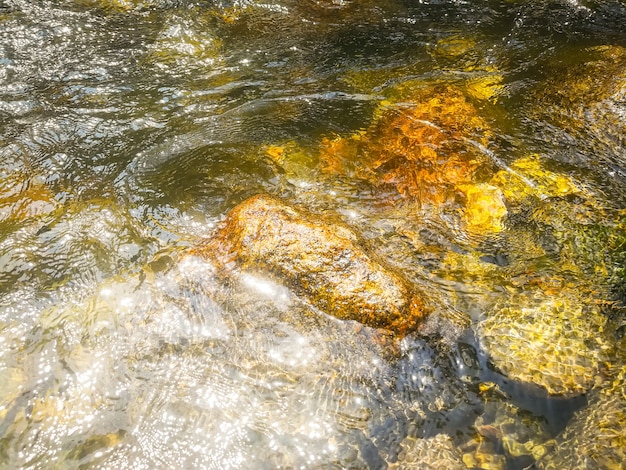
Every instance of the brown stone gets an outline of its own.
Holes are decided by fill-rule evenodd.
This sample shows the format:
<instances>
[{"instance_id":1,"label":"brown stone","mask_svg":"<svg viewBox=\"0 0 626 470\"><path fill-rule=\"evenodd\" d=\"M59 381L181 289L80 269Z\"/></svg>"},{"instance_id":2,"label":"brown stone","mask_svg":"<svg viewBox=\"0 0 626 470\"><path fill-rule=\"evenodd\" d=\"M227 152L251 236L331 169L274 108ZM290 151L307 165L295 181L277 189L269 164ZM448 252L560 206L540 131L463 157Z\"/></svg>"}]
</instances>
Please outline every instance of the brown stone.
<instances>
[{"instance_id":1,"label":"brown stone","mask_svg":"<svg viewBox=\"0 0 626 470\"><path fill-rule=\"evenodd\" d=\"M459 192L459 186L472 183L475 178L475 172L485 160L478 147L487 145L492 134L488 124L478 113L477 109L468 101L462 92L452 87L435 87L415 92L413 97L403 103L381 109L380 115L367 130L348 137L325 138L322 142L320 152L320 163L323 171L328 174L346 175L369 181L377 185L386 184L394 186L402 196L424 203L442 204L453 199Z\"/></svg>"},{"instance_id":2,"label":"brown stone","mask_svg":"<svg viewBox=\"0 0 626 470\"><path fill-rule=\"evenodd\" d=\"M303 297L322 311L343 320L355 320L371 327L388 329L400 335L416 328L424 313L422 302L411 290L406 281L399 275L372 258L359 246L355 235L345 227L327 222L269 196L257 195L245 201L230 211L214 237L196 251L213 260L220 271L228 275L238 271L262 273L287 286L297 295Z\"/></svg>"}]
</instances>

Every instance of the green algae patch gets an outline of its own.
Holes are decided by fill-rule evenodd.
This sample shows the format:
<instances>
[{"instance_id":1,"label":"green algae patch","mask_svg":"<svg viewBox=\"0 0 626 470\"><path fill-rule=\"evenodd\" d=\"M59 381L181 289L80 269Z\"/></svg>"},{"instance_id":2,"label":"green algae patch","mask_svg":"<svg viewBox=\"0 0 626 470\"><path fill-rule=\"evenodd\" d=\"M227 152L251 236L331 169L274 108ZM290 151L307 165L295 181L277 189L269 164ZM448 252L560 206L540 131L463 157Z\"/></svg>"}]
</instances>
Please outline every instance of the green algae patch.
<instances>
[{"instance_id":1,"label":"green algae patch","mask_svg":"<svg viewBox=\"0 0 626 470\"><path fill-rule=\"evenodd\" d=\"M561 292L556 296L521 297L501 308L497 308L475 326L482 347L497 369L511 378L540 386L551 395L572 396L583 394L592 387L600 365L606 358L609 345L605 337L606 319L596 306L587 304L574 293Z\"/></svg>"},{"instance_id":2,"label":"green algae patch","mask_svg":"<svg viewBox=\"0 0 626 470\"><path fill-rule=\"evenodd\" d=\"M344 226L326 222L269 196L258 194L231 210L215 236L197 249L198 253L214 261L220 271L226 274L236 271L260 273L288 286L293 292L307 299L320 310L343 320L354 320L371 327L389 329L400 335L416 329L425 314L423 303L401 276L373 259L359 246L356 236Z\"/></svg>"}]
</instances>

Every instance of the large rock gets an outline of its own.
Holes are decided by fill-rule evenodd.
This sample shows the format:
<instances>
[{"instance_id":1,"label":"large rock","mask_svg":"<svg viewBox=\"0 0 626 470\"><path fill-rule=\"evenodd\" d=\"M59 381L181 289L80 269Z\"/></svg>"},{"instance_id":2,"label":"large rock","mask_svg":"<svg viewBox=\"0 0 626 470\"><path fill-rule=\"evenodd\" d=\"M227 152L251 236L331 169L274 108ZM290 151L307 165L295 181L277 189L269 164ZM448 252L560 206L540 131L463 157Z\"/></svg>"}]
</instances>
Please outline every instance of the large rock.
<instances>
[{"instance_id":1,"label":"large rock","mask_svg":"<svg viewBox=\"0 0 626 470\"><path fill-rule=\"evenodd\" d=\"M198 249L199 253L213 260L219 269L226 274L243 271L264 274L288 286L294 293L305 298L322 311L341 319L357 321L372 327L389 329L401 335L416 328L424 314L423 304L402 277L373 259L358 245L356 237L351 231L339 225L327 223L266 195L258 195L245 201L230 212L214 238Z\"/></svg>"}]
</instances>

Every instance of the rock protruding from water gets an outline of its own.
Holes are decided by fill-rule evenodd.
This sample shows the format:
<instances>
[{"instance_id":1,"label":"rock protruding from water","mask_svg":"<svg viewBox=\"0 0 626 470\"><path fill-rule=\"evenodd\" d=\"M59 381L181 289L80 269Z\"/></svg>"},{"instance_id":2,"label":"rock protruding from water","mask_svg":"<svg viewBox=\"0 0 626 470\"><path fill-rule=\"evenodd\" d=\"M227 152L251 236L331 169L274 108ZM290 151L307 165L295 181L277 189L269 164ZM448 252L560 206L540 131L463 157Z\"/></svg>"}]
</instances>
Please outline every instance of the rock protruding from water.
<instances>
[{"instance_id":1,"label":"rock protruding from water","mask_svg":"<svg viewBox=\"0 0 626 470\"><path fill-rule=\"evenodd\" d=\"M354 320L371 327L388 329L401 336L415 329L425 314L423 304L402 277L369 256L358 244L356 236L345 227L324 221L269 196L257 195L245 201L230 211L215 237L198 250L204 256L213 260L219 269L226 274L241 271L264 274L287 286L296 294L303 297L324 312L344 320Z\"/></svg>"},{"instance_id":2,"label":"rock protruding from water","mask_svg":"<svg viewBox=\"0 0 626 470\"><path fill-rule=\"evenodd\" d=\"M587 305L573 292L564 291L558 296L554 296L547 300L539 300L527 297L514 298L508 306L495 310L477 325L478 337L485 351L496 368L511 378L543 387L550 395L569 397L586 393L593 385L599 366L606 358L606 352L609 347L605 336L606 318L595 305Z\"/></svg>"}]
</instances>

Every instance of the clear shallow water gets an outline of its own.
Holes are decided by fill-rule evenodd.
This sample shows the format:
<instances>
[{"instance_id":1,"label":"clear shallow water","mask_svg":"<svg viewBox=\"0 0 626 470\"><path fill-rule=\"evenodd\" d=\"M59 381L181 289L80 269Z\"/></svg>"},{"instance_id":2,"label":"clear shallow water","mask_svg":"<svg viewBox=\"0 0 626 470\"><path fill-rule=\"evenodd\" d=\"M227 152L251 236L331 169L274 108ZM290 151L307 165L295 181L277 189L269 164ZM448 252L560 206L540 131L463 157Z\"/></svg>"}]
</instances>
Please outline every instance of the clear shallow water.
<instances>
[{"instance_id":1,"label":"clear shallow water","mask_svg":"<svg viewBox=\"0 0 626 470\"><path fill-rule=\"evenodd\" d=\"M608 216L625 206L624 77L622 54L626 8L621 2L300 2L259 3L70 1L0 2L0 367L0 462L8 468L383 468L397 461L405 437L427 438L444 433L465 453L490 405L479 383L497 382L515 405L535 415L537 427L554 437L586 399L549 399L533 388L512 382L489 366L471 331L443 333L449 342L415 335L400 342L394 355L373 331L328 318L281 287L253 277L223 286L208 263L180 252L211 233L226 211L249 196L266 191L341 219L361 235L372 250L438 299L442 310L458 311L476 320L530 272L562 273L551 223L559 218L540 205L528 209L545 213L546 225L529 228L513 220L506 236L475 242L441 214L427 212L416 220L394 189L374 190L368 181L324 176L317 159L321 140L368 129L381 101L392 99L403 84L416 82L452 84L466 89L493 129L488 165L492 172L534 152L540 154L548 167L583 182L600 198ZM446 253L476 252L492 265L511 265L506 275L492 276L463 270L449 274L441 263ZM538 260L517 239L541 243L547 253ZM523 468L533 460L512 457L500 448L507 468ZM273 158L269 145L295 149L287 159ZM589 282L584 268L566 275L574 283ZM613 80L623 81L608 97L601 93ZM567 94L580 81L586 88Z\"/></svg>"}]
</instances>

